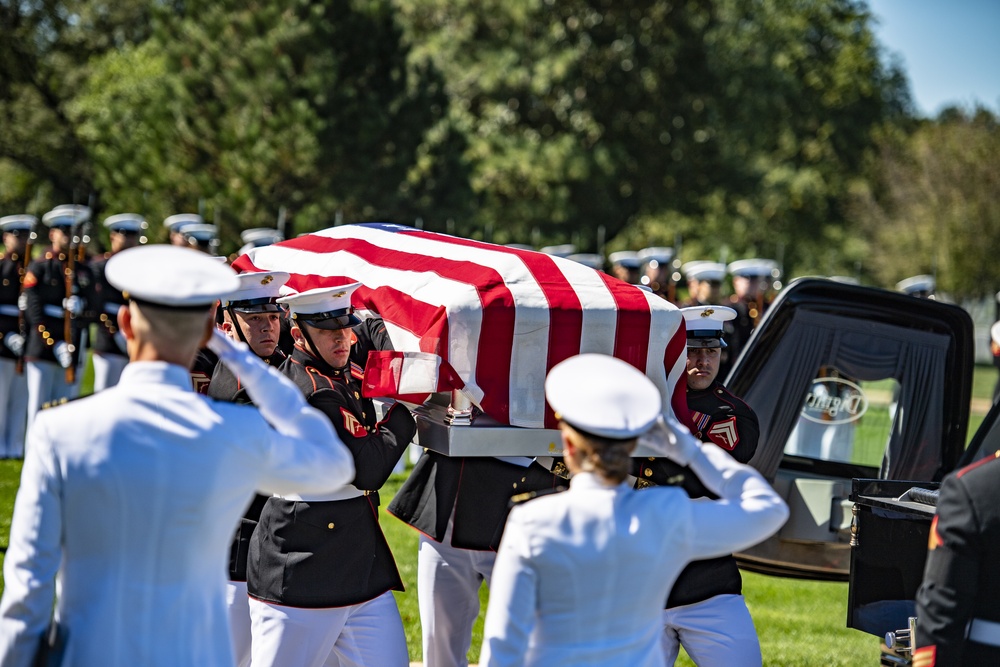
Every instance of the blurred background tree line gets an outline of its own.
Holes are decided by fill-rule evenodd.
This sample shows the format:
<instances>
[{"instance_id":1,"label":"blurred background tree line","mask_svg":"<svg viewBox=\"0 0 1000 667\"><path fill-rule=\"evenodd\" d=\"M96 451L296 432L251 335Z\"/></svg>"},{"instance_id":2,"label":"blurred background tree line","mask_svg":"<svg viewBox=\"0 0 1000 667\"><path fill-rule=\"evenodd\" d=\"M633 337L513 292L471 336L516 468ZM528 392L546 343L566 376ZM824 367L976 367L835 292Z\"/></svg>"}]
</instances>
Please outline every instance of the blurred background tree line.
<instances>
[{"instance_id":1,"label":"blurred background tree line","mask_svg":"<svg viewBox=\"0 0 1000 667\"><path fill-rule=\"evenodd\" d=\"M1000 135L995 111L951 108L933 120L915 117L905 74L882 57L866 2L855 0L330 0L326 2L201 0L0 0L0 213L42 213L55 204L94 202L98 217L125 211L145 214L154 240L164 240L163 217L180 212L199 212L220 228L224 253L237 249L240 229L273 226L284 210L290 235L355 221L390 221L502 243L575 243L582 252L683 244L682 259L730 260L759 254L780 260L787 274L849 275L882 287L915 273L936 273L939 288L961 298L995 293L1000 278Z\"/></svg>"}]
</instances>

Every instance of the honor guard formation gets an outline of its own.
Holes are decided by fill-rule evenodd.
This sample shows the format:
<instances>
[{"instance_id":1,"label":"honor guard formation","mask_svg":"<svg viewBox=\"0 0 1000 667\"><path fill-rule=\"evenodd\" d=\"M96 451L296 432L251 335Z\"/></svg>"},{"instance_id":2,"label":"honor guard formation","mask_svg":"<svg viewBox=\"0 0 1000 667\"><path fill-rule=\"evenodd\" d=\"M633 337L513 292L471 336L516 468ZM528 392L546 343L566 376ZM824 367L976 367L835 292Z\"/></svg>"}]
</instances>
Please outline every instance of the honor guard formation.
<instances>
[{"instance_id":1,"label":"honor guard formation","mask_svg":"<svg viewBox=\"0 0 1000 667\"><path fill-rule=\"evenodd\" d=\"M356 314L352 300L361 283L295 290L288 271L237 272L219 255L219 229L196 213L178 213L163 220L166 244L146 244L151 226L141 214L116 213L95 224L88 206L59 205L40 217L19 213L0 218L4 239L0 293L0 457L25 459L4 564L4 590L0 608L0 665L27 665L54 653L67 665L408 666L407 640L395 595L404 584L379 522L380 491L417 435L415 417L402 402L374 401L361 390L368 353L394 350L386 325L375 313ZM670 665L683 648L698 665L765 664L733 554L774 534L789 516L786 504L748 463L756 451L761 427L753 410L721 382L783 284L780 263L764 258L682 261L676 248L656 246L602 256L564 245L541 248L639 287L679 306L686 330L686 399L691 429L675 421L660 391L647 376L619 358L582 353L553 366L545 381L545 396L558 421L560 440L552 457L447 456L425 448L386 510L419 532L416 579L423 661L429 667L466 666L483 583L491 588L480 662L485 665ZM913 664L940 664L978 636L1000 645L988 564L999 537L981 549L989 491L998 487L993 462L963 470L946 480L920 605L922 646ZM278 229L244 230L234 258L285 238ZM934 277L923 275L900 281L897 291L934 299ZM994 663L997 654L965 648L966 665ZM92 369L93 389L81 398L82 379ZM1000 360L1000 322L994 329L994 357ZM962 600L962 623L946 607Z\"/></svg>"}]
</instances>

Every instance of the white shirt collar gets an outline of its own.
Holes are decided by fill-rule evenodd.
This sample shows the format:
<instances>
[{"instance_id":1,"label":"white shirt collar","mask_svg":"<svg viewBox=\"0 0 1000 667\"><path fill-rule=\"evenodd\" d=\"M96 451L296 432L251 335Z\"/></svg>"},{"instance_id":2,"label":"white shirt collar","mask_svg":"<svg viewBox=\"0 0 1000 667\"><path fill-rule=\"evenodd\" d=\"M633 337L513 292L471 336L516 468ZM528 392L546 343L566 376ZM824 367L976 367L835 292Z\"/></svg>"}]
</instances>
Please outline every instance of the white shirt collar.
<instances>
[{"instance_id":1,"label":"white shirt collar","mask_svg":"<svg viewBox=\"0 0 1000 667\"><path fill-rule=\"evenodd\" d=\"M193 392L193 388L189 371L181 366L162 361L142 361L138 362L129 362L124 368L118 385L143 384L167 384L186 389Z\"/></svg>"}]
</instances>

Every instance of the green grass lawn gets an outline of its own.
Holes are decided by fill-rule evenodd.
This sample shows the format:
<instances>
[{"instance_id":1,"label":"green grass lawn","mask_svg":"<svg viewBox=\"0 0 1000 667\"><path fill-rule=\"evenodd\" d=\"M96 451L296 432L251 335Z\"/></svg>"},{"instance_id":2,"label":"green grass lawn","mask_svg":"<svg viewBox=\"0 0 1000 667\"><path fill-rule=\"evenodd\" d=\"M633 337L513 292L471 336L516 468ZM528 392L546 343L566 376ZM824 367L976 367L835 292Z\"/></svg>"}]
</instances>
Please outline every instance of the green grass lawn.
<instances>
[{"instance_id":1,"label":"green grass lawn","mask_svg":"<svg viewBox=\"0 0 1000 667\"><path fill-rule=\"evenodd\" d=\"M877 665L879 658L879 638L846 628L848 585L844 583L821 582L787 579L744 572L744 592L760 638L765 664L771 666L828 665ZM397 562L406 590L396 595L407 636L411 660L421 660L420 626L416 590L417 532L385 512L385 508L406 477L402 474L392 476L382 492L382 525ZM21 469L21 462L0 460L0 549L6 550L14 499ZM984 366L976 369L974 396L979 399L991 397L997 369ZM474 630L470 661L477 662L482 636L482 624L489 592L483 587L480 596L482 608ZM688 666L695 664L683 654L676 664ZM974 416L969 434L982 418L980 414Z\"/></svg>"}]
</instances>

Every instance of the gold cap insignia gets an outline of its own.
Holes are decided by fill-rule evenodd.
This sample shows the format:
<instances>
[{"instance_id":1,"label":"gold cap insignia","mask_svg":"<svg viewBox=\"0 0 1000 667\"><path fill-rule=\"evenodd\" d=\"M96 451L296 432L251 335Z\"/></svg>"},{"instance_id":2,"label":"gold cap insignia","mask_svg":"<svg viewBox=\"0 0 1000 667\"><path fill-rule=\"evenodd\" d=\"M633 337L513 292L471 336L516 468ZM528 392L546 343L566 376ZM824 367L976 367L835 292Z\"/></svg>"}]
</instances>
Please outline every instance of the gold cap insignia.
<instances>
[{"instance_id":1,"label":"gold cap insignia","mask_svg":"<svg viewBox=\"0 0 1000 667\"><path fill-rule=\"evenodd\" d=\"M335 293L331 294L332 299L333 298L338 298L342 297L348 293L345 291Z\"/></svg>"},{"instance_id":2,"label":"gold cap insignia","mask_svg":"<svg viewBox=\"0 0 1000 667\"><path fill-rule=\"evenodd\" d=\"M266 285L273 281L274 277L271 275L269 275L264 277L261 281L260 285Z\"/></svg>"},{"instance_id":3,"label":"gold cap insignia","mask_svg":"<svg viewBox=\"0 0 1000 667\"><path fill-rule=\"evenodd\" d=\"M708 308L703 311L700 316L703 317L710 317L715 313L714 309Z\"/></svg>"}]
</instances>

